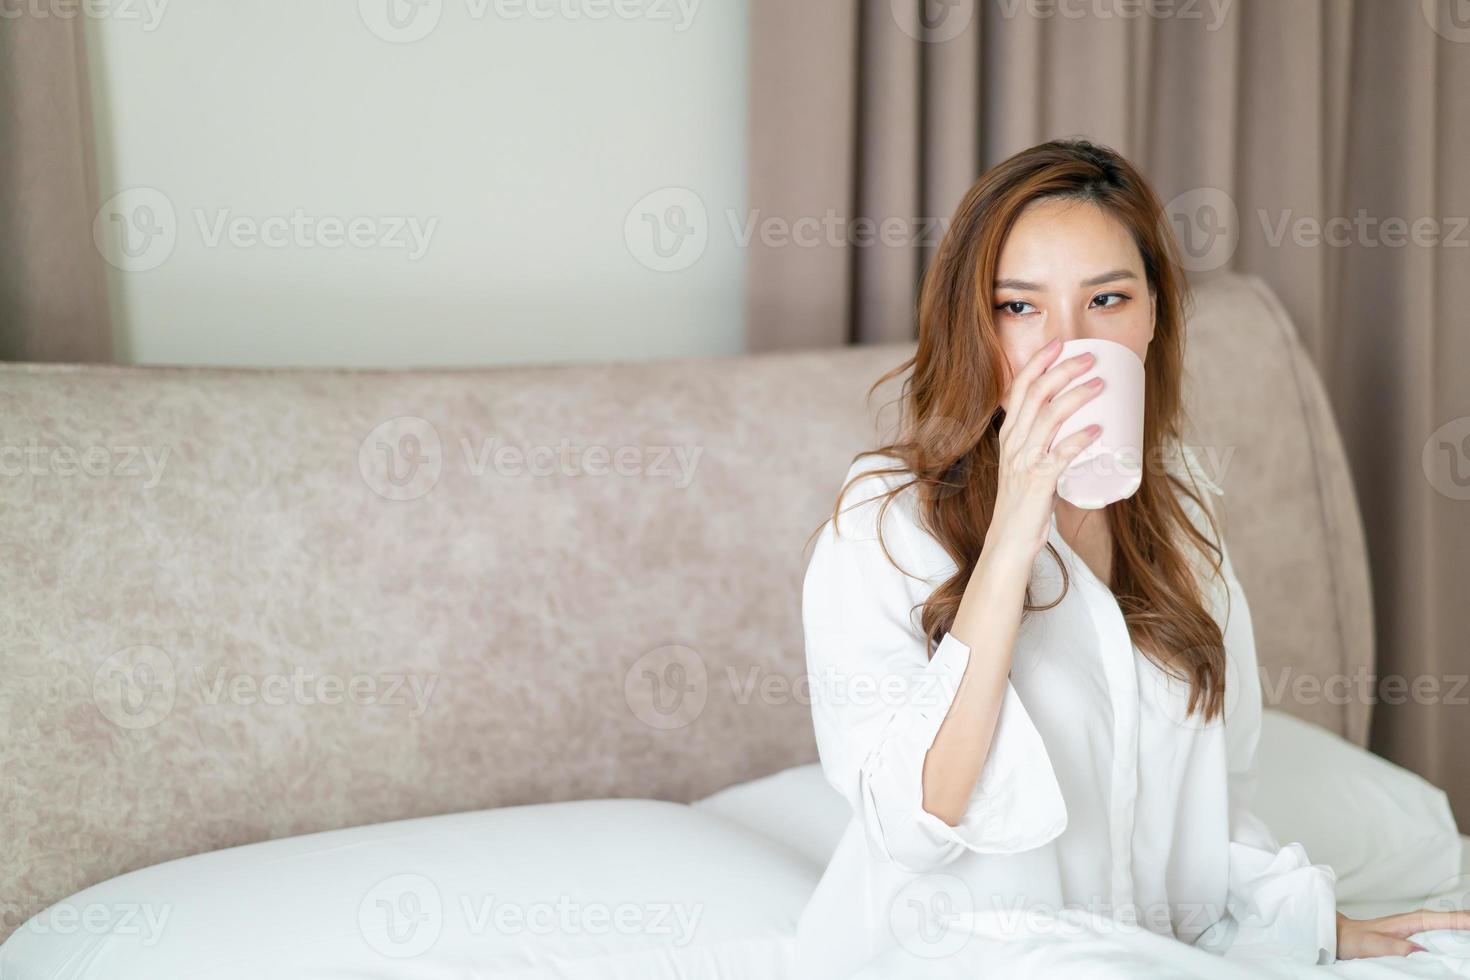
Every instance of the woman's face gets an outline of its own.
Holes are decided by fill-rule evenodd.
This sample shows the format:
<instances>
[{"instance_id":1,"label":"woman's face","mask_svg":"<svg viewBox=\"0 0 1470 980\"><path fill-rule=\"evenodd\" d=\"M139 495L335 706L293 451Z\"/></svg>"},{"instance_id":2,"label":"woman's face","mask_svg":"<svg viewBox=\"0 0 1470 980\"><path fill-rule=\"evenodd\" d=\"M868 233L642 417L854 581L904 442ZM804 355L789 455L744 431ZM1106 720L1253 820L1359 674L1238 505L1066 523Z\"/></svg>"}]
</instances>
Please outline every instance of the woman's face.
<instances>
[{"instance_id":1,"label":"woman's face","mask_svg":"<svg viewBox=\"0 0 1470 980\"><path fill-rule=\"evenodd\" d=\"M1037 350L1053 339L1106 339L1125 345L1144 360L1154 329L1154 297L1146 282L1142 257L1126 228L1103 209L1089 202L1063 199L1043 199L1024 208L1002 247L996 273L994 318L1013 376Z\"/></svg>"}]
</instances>

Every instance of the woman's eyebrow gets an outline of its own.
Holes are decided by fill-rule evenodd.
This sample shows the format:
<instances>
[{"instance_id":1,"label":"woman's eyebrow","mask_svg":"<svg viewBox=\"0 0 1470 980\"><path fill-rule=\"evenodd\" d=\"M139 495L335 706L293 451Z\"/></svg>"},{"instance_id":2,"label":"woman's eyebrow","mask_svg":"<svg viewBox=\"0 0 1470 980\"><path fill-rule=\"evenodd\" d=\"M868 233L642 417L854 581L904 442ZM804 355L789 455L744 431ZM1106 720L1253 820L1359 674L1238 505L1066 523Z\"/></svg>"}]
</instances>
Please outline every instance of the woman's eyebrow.
<instances>
[{"instance_id":1,"label":"woman's eyebrow","mask_svg":"<svg viewBox=\"0 0 1470 980\"><path fill-rule=\"evenodd\" d=\"M1005 289L1034 292L1047 292L1046 285L1036 282L1014 278L996 279L993 289L997 291ZM1101 285L1106 283L1138 278L1131 270L1121 268L1099 274L1083 281L1081 285L1088 287Z\"/></svg>"},{"instance_id":2,"label":"woman's eyebrow","mask_svg":"<svg viewBox=\"0 0 1470 980\"><path fill-rule=\"evenodd\" d=\"M1127 269L1115 269L1082 281L1083 286L1096 286L1111 282L1127 279L1133 279L1137 278L1134 273Z\"/></svg>"}]
</instances>

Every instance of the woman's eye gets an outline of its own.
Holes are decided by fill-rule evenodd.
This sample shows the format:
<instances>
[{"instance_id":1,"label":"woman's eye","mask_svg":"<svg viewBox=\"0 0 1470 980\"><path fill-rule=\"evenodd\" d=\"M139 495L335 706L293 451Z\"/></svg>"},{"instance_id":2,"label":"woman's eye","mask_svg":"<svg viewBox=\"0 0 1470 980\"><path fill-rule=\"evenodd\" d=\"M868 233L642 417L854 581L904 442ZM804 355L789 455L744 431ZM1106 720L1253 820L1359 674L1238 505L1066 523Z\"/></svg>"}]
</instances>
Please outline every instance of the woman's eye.
<instances>
[{"instance_id":1,"label":"woman's eye","mask_svg":"<svg viewBox=\"0 0 1470 980\"><path fill-rule=\"evenodd\" d=\"M1124 294L1115 292L1100 294L1091 301L1096 308L1104 308L1115 306L1129 298Z\"/></svg>"},{"instance_id":2,"label":"woman's eye","mask_svg":"<svg viewBox=\"0 0 1470 980\"><path fill-rule=\"evenodd\" d=\"M996 305L996 309L1007 313L1014 316L1023 316L1028 309L1034 309L1031 304L1024 301L1010 301Z\"/></svg>"}]
</instances>

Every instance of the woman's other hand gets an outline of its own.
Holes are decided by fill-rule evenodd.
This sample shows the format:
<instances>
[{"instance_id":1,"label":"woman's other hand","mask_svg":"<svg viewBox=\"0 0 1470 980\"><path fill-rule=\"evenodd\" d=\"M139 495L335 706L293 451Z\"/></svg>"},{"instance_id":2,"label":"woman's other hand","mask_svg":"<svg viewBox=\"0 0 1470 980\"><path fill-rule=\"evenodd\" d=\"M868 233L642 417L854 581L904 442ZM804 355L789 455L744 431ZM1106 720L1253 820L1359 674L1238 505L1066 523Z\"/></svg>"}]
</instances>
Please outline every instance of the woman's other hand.
<instances>
[{"instance_id":1,"label":"woman's other hand","mask_svg":"<svg viewBox=\"0 0 1470 980\"><path fill-rule=\"evenodd\" d=\"M1470 930L1470 910L1448 911L1420 910L1371 919L1352 919L1339 912L1337 916L1337 959L1348 959L1384 956L1406 956L1414 952L1428 952L1423 947L1409 940L1409 936L1433 930Z\"/></svg>"}]
</instances>

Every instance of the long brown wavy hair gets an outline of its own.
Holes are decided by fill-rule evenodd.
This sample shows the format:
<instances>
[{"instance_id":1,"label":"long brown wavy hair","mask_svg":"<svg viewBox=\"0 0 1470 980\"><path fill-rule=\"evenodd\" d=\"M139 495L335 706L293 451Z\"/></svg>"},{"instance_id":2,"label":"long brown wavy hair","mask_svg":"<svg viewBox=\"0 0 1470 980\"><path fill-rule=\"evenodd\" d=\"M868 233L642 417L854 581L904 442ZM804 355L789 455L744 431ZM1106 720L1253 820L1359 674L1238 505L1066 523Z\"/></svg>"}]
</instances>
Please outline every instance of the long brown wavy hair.
<instances>
[{"instance_id":1,"label":"long brown wavy hair","mask_svg":"<svg viewBox=\"0 0 1470 980\"><path fill-rule=\"evenodd\" d=\"M994 282L1002 246L1021 212L1034 201L1057 198L1091 202L1124 224L1139 249L1155 305L1154 337L1145 357L1145 411L1142 483L1134 495L1104 508L1114 543L1110 579L1134 644L1160 668L1190 686L1187 715L1199 710L1206 723L1223 712L1226 660L1221 629L1205 607L1201 585L1180 544L1190 540L1220 573L1222 557L1219 547L1193 524L1174 488L1188 494L1206 516L1218 541L1218 526L1195 488L1157 464L1171 441L1179 441L1183 422L1182 389L1185 314L1191 298L1178 261L1177 245L1157 196L1139 172L1114 150L1081 140L1056 140L1024 150L984 173L965 195L923 277L918 306L918 340L916 354L875 382L873 390L906 372L899 398L901 412L897 442L857 455L896 457L904 465L865 472L908 477L883 495L879 518L898 492L915 486L920 522L953 558L958 570L922 603L921 623L929 644L929 656L952 624L991 523L998 484L999 432L1008 365L994 319ZM1062 598L1036 606L1028 586L1023 614L1053 608ZM1069 586L1066 567L1050 542L1046 546L1063 572L1063 596ZM838 517L851 481L839 493L832 520Z\"/></svg>"}]
</instances>

